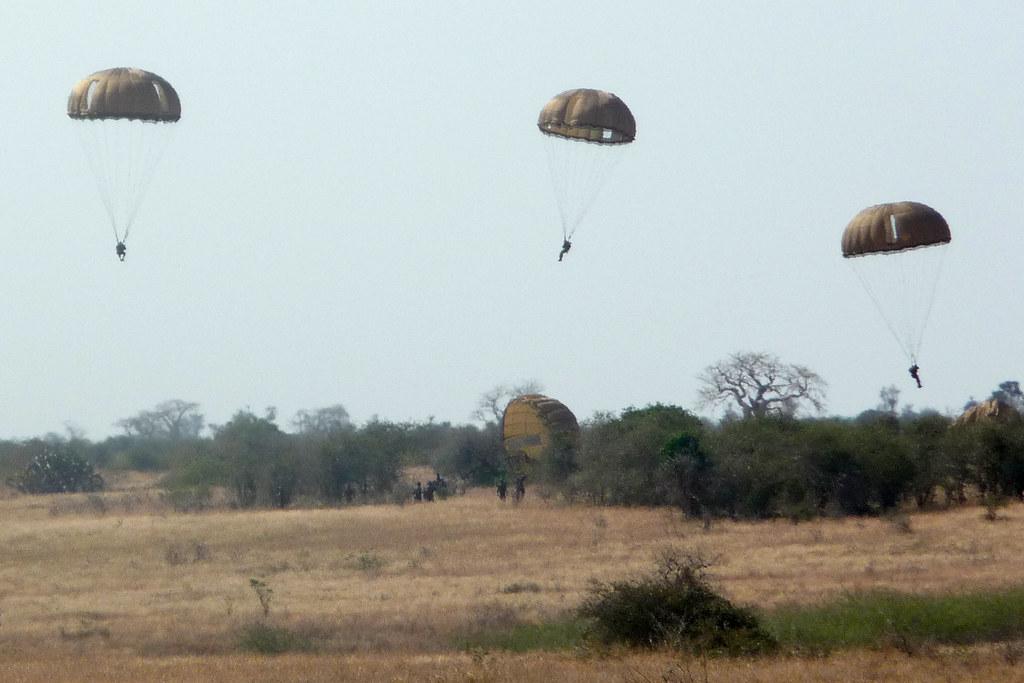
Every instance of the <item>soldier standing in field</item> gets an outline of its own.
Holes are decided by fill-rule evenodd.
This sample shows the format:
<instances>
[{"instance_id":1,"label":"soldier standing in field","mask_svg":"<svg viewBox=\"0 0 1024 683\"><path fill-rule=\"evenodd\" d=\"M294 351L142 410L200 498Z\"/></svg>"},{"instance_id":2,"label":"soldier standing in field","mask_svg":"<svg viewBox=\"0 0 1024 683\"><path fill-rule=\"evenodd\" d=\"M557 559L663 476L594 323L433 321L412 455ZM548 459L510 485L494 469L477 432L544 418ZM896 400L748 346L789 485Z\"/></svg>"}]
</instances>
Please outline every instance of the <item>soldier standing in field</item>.
<instances>
[{"instance_id":1,"label":"soldier standing in field","mask_svg":"<svg viewBox=\"0 0 1024 683\"><path fill-rule=\"evenodd\" d=\"M514 497L515 502L520 502L525 496L525 483L526 475L519 475L516 479Z\"/></svg>"}]
</instances>

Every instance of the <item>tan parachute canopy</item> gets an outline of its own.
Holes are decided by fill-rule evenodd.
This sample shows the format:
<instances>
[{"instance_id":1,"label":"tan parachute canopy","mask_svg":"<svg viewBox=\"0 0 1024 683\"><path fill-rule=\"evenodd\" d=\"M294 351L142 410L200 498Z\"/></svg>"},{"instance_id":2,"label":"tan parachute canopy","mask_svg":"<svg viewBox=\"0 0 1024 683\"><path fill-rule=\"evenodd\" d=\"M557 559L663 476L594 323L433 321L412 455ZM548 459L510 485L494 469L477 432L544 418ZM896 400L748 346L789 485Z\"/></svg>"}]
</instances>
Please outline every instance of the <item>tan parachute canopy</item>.
<instances>
[{"instance_id":1,"label":"tan parachute canopy","mask_svg":"<svg viewBox=\"0 0 1024 683\"><path fill-rule=\"evenodd\" d=\"M594 89L575 89L561 93L550 100L540 112L537 125L543 134L604 144L623 144L633 142L636 132L636 124L633 115L625 103L614 94Z\"/></svg>"},{"instance_id":2,"label":"tan parachute canopy","mask_svg":"<svg viewBox=\"0 0 1024 683\"><path fill-rule=\"evenodd\" d=\"M157 75L140 69L130 68L113 68L91 74L74 85L68 100L67 114L74 119L123 119L160 122L174 122L180 119L181 107L178 95L169 82Z\"/></svg>"},{"instance_id":3,"label":"tan parachute canopy","mask_svg":"<svg viewBox=\"0 0 1024 683\"><path fill-rule=\"evenodd\" d=\"M578 438L579 428L576 418L569 408L557 400L538 394L527 394L513 399L506 408L502 420L502 434L503 446L510 457L525 455L528 460L535 460L553 446L573 446Z\"/></svg>"},{"instance_id":4,"label":"tan parachute canopy","mask_svg":"<svg viewBox=\"0 0 1024 683\"><path fill-rule=\"evenodd\" d=\"M979 403L964 411L962 415L955 420L955 425L981 424L1014 422L1022 419L1020 412L1007 402L997 399L990 399Z\"/></svg>"},{"instance_id":5,"label":"tan parachute canopy","mask_svg":"<svg viewBox=\"0 0 1024 683\"><path fill-rule=\"evenodd\" d=\"M845 228L842 238L842 254L846 258L875 254L894 253L916 248L947 243L951 241L951 233L945 220L937 211L926 205L915 202L906 201L872 206L859 212Z\"/></svg>"}]
</instances>

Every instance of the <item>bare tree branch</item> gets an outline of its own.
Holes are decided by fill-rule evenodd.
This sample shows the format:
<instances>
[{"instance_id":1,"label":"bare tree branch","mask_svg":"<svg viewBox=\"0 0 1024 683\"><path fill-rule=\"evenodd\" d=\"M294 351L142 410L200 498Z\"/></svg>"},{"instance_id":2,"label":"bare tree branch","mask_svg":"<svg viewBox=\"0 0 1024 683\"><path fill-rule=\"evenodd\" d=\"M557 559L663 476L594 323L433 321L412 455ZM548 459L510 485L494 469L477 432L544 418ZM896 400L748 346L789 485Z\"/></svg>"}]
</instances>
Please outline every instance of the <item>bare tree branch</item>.
<instances>
[{"instance_id":1,"label":"bare tree branch","mask_svg":"<svg viewBox=\"0 0 1024 683\"><path fill-rule=\"evenodd\" d=\"M326 407L310 410L299 410L292 423L299 433L306 434L328 434L346 429L351 425L349 413L341 403Z\"/></svg>"},{"instance_id":2,"label":"bare tree branch","mask_svg":"<svg viewBox=\"0 0 1024 683\"><path fill-rule=\"evenodd\" d=\"M765 417L771 415L793 415L806 404L819 413L824 409L827 383L817 374L805 366L784 363L776 356L762 352L737 352L725 359L707 367L697 376L702 385L698 391L698 401L702 406L714 408L736 404L744 417Z\"/></svg>"},{"instance_id":3,"label":"bare tree branch","mask_svg":"<svg viewBox=\"0 0 1024 683\"><path fill-rule=\"evenodd\" d=\"M543 392L543 386L535 380L525 380L511 386L500 384L481 395L476 408L471 414L472 419L487 423L487 422L500 423L506 406L514 398L527 394L534 394Z\"/></svg>"},{"instance_id":4,"label":"bare tree branch","mask_svg":"<svg viewBox=\"0 0 1024 683\"><path fill-rule=\"evenodd\" d=\"M159 404L152 410L144 410L133 416L119 420L114 424L124 430L127 436L136 436L147 439L153 438L168 439L196 438L202 430L204 423L204 416L198 412L199 403L172 399Z\"/></svg>"}]
</instances>

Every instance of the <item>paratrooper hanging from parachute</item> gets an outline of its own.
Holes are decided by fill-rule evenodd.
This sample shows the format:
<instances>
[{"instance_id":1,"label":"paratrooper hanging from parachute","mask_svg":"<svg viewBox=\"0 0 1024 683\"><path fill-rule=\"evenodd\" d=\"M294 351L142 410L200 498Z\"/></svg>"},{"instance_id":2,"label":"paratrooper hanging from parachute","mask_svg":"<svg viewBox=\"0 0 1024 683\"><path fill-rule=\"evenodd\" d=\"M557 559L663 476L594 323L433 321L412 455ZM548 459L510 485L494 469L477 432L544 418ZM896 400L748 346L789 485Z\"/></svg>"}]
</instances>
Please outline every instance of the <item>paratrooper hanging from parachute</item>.
<instances>
[{"instance_id":1,"label":"paratrooper hanging from parachute","mask_svg":"<svg viewBox=\"0 0 1024 683\"><path fill-rule=\"evenodd\" d=\"M558 260L561 261L571 248L573 236L620 157L620 148L634 141L636 133L636 123L632 113L623 101L614 94L594 89L575 89L561 93L550 100L541 110L537 124L540 131L546 137L546 147L556 198L561 216L563 241Z\"/></svg>"},{"instance_id":2,"label":"paratrooper hanging from parachute","mask_svg":"<svg viewBox=\"0 0 1024 683\"><path fill-rule=\"evenodd\" d=\"M181 105L178 95L169 82L155 74L135 68L113 68L91 74L75 84L68 99L67 114L73 120L94 175L114 233L117 257L124 262L127 249L126 242L154 170L171 136L174 126L181 116Z\"/></svg>"},{"instance_id":3,"label":"paratrooper hanging from parachute","mask_svg":"<svg viewBox=\"0 0 1024 683\"><path fill-rule=\"evenodd\" d=\"M845 228L842 237L842 255L852 267L910 364L909 373L921 388L918 361L924 330L931 312L947 244L951 241L950 229L944 218L931 207L915 202L903 201L872 206L860 211Z\"/></svg>"}]
</instances>

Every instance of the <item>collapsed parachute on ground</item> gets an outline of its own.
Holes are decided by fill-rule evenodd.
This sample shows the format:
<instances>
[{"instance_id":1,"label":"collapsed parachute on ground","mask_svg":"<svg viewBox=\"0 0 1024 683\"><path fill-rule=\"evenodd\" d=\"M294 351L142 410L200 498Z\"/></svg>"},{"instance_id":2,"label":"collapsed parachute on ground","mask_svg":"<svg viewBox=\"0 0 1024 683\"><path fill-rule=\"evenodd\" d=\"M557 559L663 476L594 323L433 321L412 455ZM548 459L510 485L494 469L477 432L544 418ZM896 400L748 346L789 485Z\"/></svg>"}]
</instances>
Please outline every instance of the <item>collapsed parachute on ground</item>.
<instances>
[{"instance_id":1,"label":"collapsed parachute on ground","mask_svg":"<svg viewBox=\"0 0 1024 683\"><path fill-rule=\"evenodd\" d=\"M974 424L1006 424L1024 419L1019 411L1013 406L1005 401L993 398L979 403L967 409L955 420L954 425L959 426Z\"/></svg>"},{"instance_id":2,"label":"collapsed parachute on ground","mask_svg":"<svg viewBox=\"0 0 1024 683\"><path fill-rule=\"evenodd\" d=\"M154 171L173 131L173 125L181 118L181 104L177 93L170 83L156 74L133 68L115 68L93 73L75 84L68 99L67 114L74 121L109 217L115 238L119 242L126 241Z\"/></svg>"},{"instance_id":3,"label":"collapsed parachute on ground","mask_svg":"<svg viewBox=\"0 0 1024 683\"><path fill-rule=\"evenodd\" d=\"M564 92L551 99L541 110L537 124L540 132L544 134L554 190L562 220L563 240L571 239L620 157L622 146L635 141L636 123L632 113L623 101L612 93L590 89L576 89Z\"/></svg>"},{"instance_id":4,"label":"collapsed parachute on ground","mask_svg":"<svg viewBox=\"0 0 1024 683\"><path fill-rule=\"evenodd\" d=\"M851 264L886 324L911 363L916 365L925 327L930 315L947 245L951 240L950 229L944 218L935 210L923 204L905 201L871 206L859 212L845 228L842 238L842 255Z\"/></svg>"},{"instance_id":5,"label":"collapsed parachute on ground","mask_svg":"<svg viewBox=\"0 0 1024 683\"><path fill-rule=\"evenodd\" d=\"M502 416L502 443L513 469L519 469L537 460L553 449L573 448L579 437L579 427L575 415L561 402L540 394L526 394L510 401Z\"/></svg>"}]
</instances>

